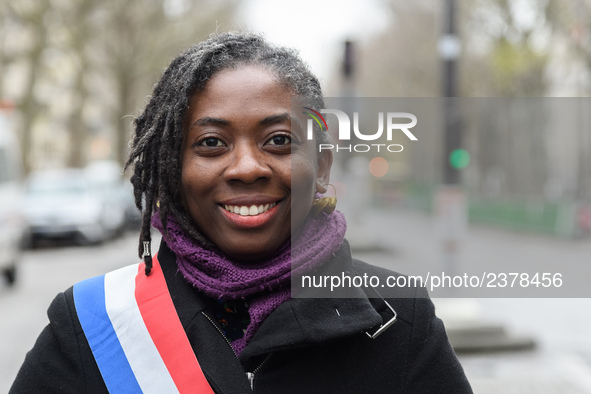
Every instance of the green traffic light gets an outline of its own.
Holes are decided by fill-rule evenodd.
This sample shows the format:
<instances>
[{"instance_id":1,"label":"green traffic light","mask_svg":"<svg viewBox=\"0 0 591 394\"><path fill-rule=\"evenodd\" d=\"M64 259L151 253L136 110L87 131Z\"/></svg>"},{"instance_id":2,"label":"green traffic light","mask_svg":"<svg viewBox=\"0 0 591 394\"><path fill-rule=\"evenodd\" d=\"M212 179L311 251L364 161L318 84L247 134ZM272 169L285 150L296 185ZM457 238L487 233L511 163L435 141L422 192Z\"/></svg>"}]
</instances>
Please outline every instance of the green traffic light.
<instances>
[{"instance_id":1,"label":"green traffic light","mask_svg":"<svg viewBox=\"0 0 591 394\"><path fill-rule=\"evenodd\" d=\"M457 149L452 151L449 157L449 161L451 166L456 169L462 169L468 166L470 162L470 154L466 150L462 149Z\"/></svg>"}]
</instances>

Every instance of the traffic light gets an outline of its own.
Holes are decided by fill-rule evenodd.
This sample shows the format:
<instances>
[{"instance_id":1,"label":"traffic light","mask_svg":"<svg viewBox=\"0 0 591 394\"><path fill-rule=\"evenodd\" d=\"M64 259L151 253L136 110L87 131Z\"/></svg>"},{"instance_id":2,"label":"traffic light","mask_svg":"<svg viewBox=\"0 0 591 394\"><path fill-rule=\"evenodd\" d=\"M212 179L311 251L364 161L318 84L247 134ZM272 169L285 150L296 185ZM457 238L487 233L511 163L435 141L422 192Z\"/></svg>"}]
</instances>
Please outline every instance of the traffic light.
<instances>
[{"instance_id":1,"label":"traffic light","mask_svg":"<svg viewBox=\"0 0 591 394\"><path fill-rule=\"evenodd\" d=\"M452 167L456 169L462 169L468 166L470 162L470 154L464 149L456 149L452 151L449 157L449 162Z\"/></svg>"}]
</instances>

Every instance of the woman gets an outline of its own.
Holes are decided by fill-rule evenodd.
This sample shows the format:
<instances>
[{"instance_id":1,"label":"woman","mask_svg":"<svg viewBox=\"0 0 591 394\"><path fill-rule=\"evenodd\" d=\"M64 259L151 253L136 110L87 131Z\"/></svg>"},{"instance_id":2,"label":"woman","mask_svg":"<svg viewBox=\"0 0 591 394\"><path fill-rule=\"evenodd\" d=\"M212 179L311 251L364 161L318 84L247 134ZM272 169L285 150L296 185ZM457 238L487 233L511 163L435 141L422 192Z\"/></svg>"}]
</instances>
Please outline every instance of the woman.
<instances>
[{"instance_id":1,"label":"woman","mask_svg":"<svg viewBox=\"0 0 591 394\"><path fill-rule=\"evenodd\" d=\"M293 51L272 46L256 35L227 33L214 36L177 57L164 73L142 115L135 121L136 131L128 166L134 165L132 180L137 205L143 213L139 253L145 262L79 283L57 297L49 309L50 323L26 359L11 391L15 393L41 392L100 393L108 392L293 393L381 393L472 392L424 289L410 289L415 298L382 299L373 289L356 289L350 298L324 299L291 296L290 275L344 272L385 276L393 274L352 259L344 236L346 225L343 215L317 196L326 192L332 158L330 153L317 154L315 144L326 140L326 133L317 133L315 141L308 142L292 105L292 99L305 96L308 105L319 110L324 105L318 81ZM151 224L163 233L163 241L156 256L150 256Z\"/></svg>"}]
</instances>

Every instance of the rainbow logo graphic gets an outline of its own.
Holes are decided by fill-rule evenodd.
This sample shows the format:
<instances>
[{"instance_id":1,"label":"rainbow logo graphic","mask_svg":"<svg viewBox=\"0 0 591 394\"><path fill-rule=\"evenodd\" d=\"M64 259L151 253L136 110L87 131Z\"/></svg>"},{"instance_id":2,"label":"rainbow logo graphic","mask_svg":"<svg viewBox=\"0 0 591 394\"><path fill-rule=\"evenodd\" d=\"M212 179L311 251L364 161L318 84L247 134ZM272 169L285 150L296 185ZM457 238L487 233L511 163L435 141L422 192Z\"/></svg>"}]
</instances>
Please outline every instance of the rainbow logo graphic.
<instances>
[{"instance_id":1,"label":"rainbow logo graphic","mask_svg":"<svg viewBox=\"0 0 591 394\"><path fill-rule=\"evenodd\" d=\"M326 122L324 118L319 112L312 109L313 108L306 107L302 107L305 109L312 112L312 113L308 112L304 112L302 113L311 116L316 122L319 126L322 131L323 129L327 132L328 132L328 127ZM323 127L324 124L324 128Z\"/></svg>"}]
</instances>

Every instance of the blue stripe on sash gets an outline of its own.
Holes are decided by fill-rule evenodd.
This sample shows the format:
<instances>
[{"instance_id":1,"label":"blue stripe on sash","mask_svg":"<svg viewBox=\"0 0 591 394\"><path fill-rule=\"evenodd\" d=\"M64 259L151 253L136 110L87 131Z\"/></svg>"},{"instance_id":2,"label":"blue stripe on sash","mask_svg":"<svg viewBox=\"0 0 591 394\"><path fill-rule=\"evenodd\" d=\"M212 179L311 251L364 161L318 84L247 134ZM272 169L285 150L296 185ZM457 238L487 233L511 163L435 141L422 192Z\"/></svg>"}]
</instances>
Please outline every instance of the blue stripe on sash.
<instances>
[{"instance_id":1,"label":"blue stripe on sash","mask_svg":"<svg viewBox=\"0 0 591 394\"><path fill-rule=\"evenodd\" d=\"M77 314L104 381L110 393L119 393L130 394L142 392L114 330L106 311L105 300L104 275L85 280L74 285L74 300Z\"/></svg>"}]
</instances>

